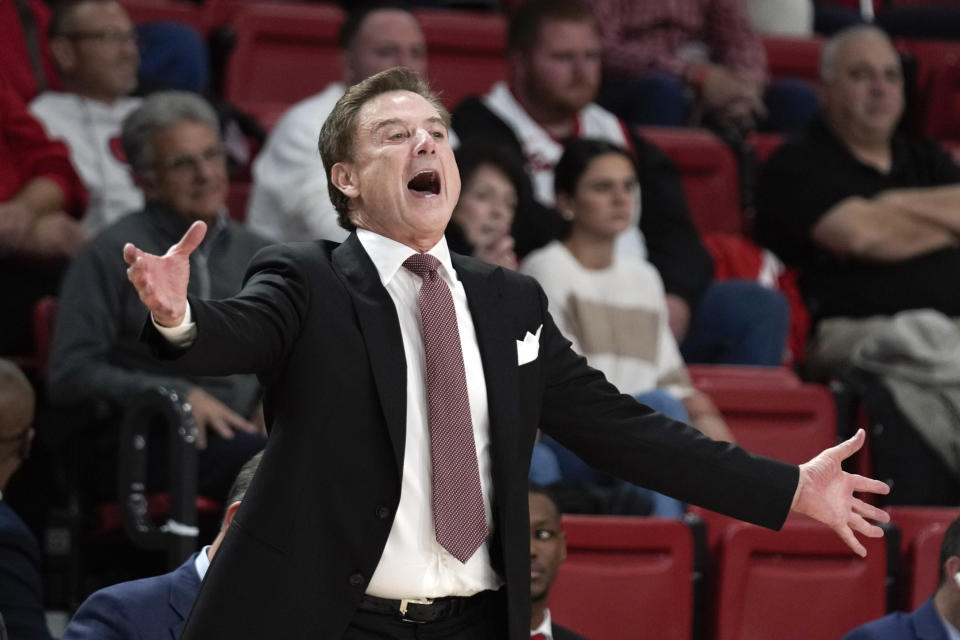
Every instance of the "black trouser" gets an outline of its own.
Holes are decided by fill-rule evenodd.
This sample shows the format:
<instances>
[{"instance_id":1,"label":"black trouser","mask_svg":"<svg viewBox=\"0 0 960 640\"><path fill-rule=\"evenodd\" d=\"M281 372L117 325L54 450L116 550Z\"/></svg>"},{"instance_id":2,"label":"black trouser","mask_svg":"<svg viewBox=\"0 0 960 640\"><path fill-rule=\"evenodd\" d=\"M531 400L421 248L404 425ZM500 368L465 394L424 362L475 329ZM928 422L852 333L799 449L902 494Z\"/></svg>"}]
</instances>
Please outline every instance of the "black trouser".
<instances>
[{"instance_id":1,"label":"black trouser","mask_svg":"<svg viewBox=\"0 0 960 640\"><path fill-rule=\"evenodd\" d=\"M466 610L454 617L434 622L421 623L402 621L397 613L393 615L360 610L357 611L344 636L344 640L504 640L507 636L507 606L504 588L480 599L477 605Z\"/></svg>"}]
</instances>

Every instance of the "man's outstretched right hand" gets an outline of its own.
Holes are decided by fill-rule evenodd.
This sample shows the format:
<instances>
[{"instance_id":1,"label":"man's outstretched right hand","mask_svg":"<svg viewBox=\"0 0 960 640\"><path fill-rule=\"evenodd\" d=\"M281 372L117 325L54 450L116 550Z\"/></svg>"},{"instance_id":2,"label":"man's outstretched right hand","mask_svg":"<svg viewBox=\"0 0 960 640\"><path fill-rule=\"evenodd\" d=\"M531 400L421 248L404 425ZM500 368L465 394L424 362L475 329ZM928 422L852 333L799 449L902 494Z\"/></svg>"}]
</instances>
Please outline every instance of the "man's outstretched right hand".
<instances>
[{"instance_id":1,"label":"man's outstretched right hand","mask_svg":"<svg viewBox=\"0 0 960 640\"><path fill-rule=\"evenodd\" d=\"M180 240L161 257L147 253L128 243L123 247L123 256L126 263L130 265L127 271L128 278L135 287L141 300L150 311L155 321L161 326L172 327L178 326L185 316L187 305L186 295L189 278L189 255L201 244L206 232L206 224L201 221L195 221Z\"/></svg>"}]
</instances>

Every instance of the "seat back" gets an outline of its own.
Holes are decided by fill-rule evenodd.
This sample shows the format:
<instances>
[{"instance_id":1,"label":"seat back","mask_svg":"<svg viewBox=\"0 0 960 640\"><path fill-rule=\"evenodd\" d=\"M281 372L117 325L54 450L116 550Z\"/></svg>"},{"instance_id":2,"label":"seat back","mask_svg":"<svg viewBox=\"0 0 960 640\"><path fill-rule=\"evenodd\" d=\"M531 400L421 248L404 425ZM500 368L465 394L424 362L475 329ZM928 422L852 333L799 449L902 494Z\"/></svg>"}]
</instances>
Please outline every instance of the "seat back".
<instances>
[{"instance_id":1,"label":"seat back","mask_svg":"<svg viewBox=\"0 0 960 640\"><path fill-rule=\"evenodd\" d=\"M471 95L486 93L493 83L507 78L506 47L506 19L502 15L461 11L419 10L415 14L424 32L428 53L428 75L433 89L440 92L440 98L446 107L452 110L465 98Z\"/></svg>"},{"instance_id":2,"label":"seat back","mask_svg":"<svg viewBox=\"0 0 960 640\"><path fill-rule=\"evenodd\" d=\"M911 546L911 551L902 575L900 605L902 609L912 611L918 607L937 590L940 580L941 568L939 564L940 551L948 525L941 523L934 523L925 527L917 533Z\"/></svg>"},{"instance_id":3,"label":"seat back","mask_svg":"<svg viewBox=\"0 0 960 640\"><path fill-rule=\"evenodd\" d=\"M705 130L645 126L637 128L637 133L654 144L667 154L681 173L686 197L694 224L701 233L714 232L741 233L744 228L741 212L737 161L732 151L716 136Z\"/></svg>"},{"instance_id":4,"label":"seat back","mask_svg":"<svg viewBox=\"0 0 960 640\"><path fill-rule=\"evenodd\" d=\"M691 528L682 521L652 518L596 516L565 516L563 522L567 537L568 553L550 593L550 611L557 622L589 637L609 640L655 638L659 640L690 640L694 624L694 569L695 543Z\"/></svg>"},{"instance_id":5,"label":"seat back","mask_svg":"<svg viewBox=\"0 0 960 640\"><path fill-rule=\"evenodd\" d=\"M899 607L904 610L913 610L934 592L938 584L940 571L939 560L939 553L947 527L960 516L960 508L909 506L891 506L887 508L892 523L901 531L901 570L899 578Z\"/></svg>"},{"instance_id":6,"label":"seat back","mask_svg":"<svg viewBox=\"0 0 960 640\"><path fill-rule=\"evenodd\" d=\"M773 79L794 78L805 80L815 86L819 85L819 65L820 53L824 43L824 39L819 37L803 38L780 36L763 36L762 40L767 59L769 74Z\"/></svg>"},{"instance_id":7,"label":"seat back","mask_svg":"<svg viewBox=\"0 0 960 640\"><path fill-rule=\"evenodd\" d=\"M701 388L714 401L740 445L750 451L795 464L804 462L837 443L836 410L833 398L825 387L813 384L804 384L791 388L742 384L726 386L715 383Z\"/></svg>"},{"instance_id":8,"label":"seat back","mask_svg":"<svg viewBox=\"0 0 960 640\"><path fill-rule=\"evenodd\" d=\"M780 640L808 640L812 638L839 638L851 629L885 614L887 561L885 540L881 538L861 538L868 552L867 558L859 558L827 527L813 521L790 521L779 533L743 523L728 527L721 544L716 585L716 640L742 640L746 638L776 638Z\"/></svg>"},{"instance_id":9,"label":"seat back","mask_svg":"<svg viewBox=\"0 0 960 640\"><path fill-rule=\"evenodd\" d=\"M229 101L249 110L255 110L261 103L279 103L289 105L318 92L329 83L340 79L340 56L338 44L338 33L345 14L338 6L324 4L275 3L250 3L237 12L232 22L236 35L236 44L227 67L224 94Z\"/></svg>"}]
</instances>

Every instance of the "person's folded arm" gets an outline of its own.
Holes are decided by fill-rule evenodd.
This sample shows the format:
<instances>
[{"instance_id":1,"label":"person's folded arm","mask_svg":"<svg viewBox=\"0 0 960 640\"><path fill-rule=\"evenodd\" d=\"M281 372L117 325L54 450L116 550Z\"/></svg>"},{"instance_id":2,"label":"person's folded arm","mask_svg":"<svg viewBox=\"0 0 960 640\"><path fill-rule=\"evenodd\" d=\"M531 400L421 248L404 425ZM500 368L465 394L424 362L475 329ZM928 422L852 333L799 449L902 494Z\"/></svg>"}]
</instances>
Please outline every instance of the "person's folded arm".
<instances>
[{"instance_id":1,"label":"person's folded arm","mask_svg":"<svg viewBox=\"0 0 960 640\"><path fill-rule=\"evenodd\" d=\"M869 200L859 197L851 197L843 200L826 212L811 229L810 234L815 244L840 257L847 257L880 262L896 262L957 244L957 239L951 231L940 225L916 217L877 199Z\"/></svg>"},{"instance_id":2,"label":"person's folded arm","mask_svg":"<svg viewBox=\"0 0 960 640\"><path fill-rule=\"evenodd\" d=\"M919 220L944 228L954 235L960 235L960 185L946 185L932 187L895 189L881 193L874 199L880 204L892 207L908 214Z\"/></svg>"}]
</instances>

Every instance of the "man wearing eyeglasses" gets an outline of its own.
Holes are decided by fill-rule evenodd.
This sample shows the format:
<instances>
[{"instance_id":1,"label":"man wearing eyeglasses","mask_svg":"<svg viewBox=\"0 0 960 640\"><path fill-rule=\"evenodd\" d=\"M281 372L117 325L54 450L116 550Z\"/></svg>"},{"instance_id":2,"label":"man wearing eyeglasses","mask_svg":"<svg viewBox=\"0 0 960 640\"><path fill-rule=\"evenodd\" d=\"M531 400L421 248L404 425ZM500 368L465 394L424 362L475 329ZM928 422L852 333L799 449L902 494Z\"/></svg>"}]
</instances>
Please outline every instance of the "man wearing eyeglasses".
<instances>
[{"instance_id":1,"label":"man wearing eyeglasses","mask_svg":"<svg viewBox=\"0 0 960 640\"><path fill-rule=\"evenodd\" d=\"M143 194L133 181L119 142L120 129L124 118L141 104L141 99L128 97L136 86L138 66L140 59L134 26L125 9L116 0L67 0L55 7L49 27L51 52L61 77L62 91L44 91L30 103L30 110L43 124L49 136L63 140L70 149L71 159L89 194L89 203L81 224L91 236L121 216L143 207Z\"/></svg>"},{"instance_id":2,"label":"man wearing eyeglasses","mask_svg":"<svg viewBox=\"0 0 960 640\"><path fill-rule=\"evenodd\" d=\"M260 387L252 375L216 378L172 376L153 360L138 340L142 322L142 308L134 288L126 280L125 264L120 257L123 244L132 237L158 251L175 242L196 219L206 222L212 233L191 259L191 270L198 275L191 281L191 293L203 299L222 299L239 291L245 267L255 253L269 242L230 220L224 204L229 184L216 114L202 98L190 93L161 92L150 95L123 123L122 144L146 199L146 208L117 220L92 239L76 258L64 278L51 356L50 400L60 405L74 405L99 401L117 407L139 391L165 385L189 401L198 424L199 494L222 500L241 465L262 447L265 440L253 416L259 412ZM106 428L88 444L98 458L115 455L115 436ZM98 461L104 493L113 487L113 466Z\"/></svg>"},{"instance_id":3,"label":"man wearing eyeglasses","mask_svg":"<svg viewBox=\"0 0 960 640\"><path fill-rule=\"evenodd\" d=\"M0 359L0 610L10 638L21 640L50 640L44 617L39 547L36 540L21 518L3 499L2 492L10 479L27 457L33 437L34 391L24 374L9 360Z\"/></svg>"}]
</instances>

